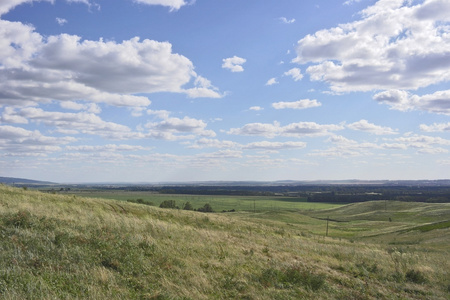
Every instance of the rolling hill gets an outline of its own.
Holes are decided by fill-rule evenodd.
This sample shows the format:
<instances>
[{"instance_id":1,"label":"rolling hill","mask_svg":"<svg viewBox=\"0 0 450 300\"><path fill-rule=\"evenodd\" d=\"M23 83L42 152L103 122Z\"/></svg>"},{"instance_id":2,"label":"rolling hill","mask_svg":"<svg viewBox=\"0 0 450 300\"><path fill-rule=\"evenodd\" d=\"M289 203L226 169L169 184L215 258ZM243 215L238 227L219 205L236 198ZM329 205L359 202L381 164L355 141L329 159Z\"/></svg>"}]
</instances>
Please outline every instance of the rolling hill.
<instances>
[{"instance_id":1,"label":"rolling hill","mask_svg":"<svg viewBox=\"0 0 450 300\"><path fill-rule=\"evenodd\" d=\"M297 223L287 223L283 221L263 218L263 213L206 214L197 212L165 209L121 201L87 198L71 195L48 194L0 185L0 294L3 299L279 299L448 299L450 290L448 248L416 244L404 246L395 244L382 244L336 237L326 237L306 232L310 226L317 226L321 215L309 216L297 213ZM335 211L336 215L369 213L370 208L344 207ZM448 228L437 229L443 235L448 235ZM423 212L425 208L413 207L418 213ZM355 226L359 220L347 220ZM416 222L415 227L429 223ZM415 234L422 234L418 227ZM295 214L290 212L289 217L294 218Z\"/></svg>"}]
</instances>

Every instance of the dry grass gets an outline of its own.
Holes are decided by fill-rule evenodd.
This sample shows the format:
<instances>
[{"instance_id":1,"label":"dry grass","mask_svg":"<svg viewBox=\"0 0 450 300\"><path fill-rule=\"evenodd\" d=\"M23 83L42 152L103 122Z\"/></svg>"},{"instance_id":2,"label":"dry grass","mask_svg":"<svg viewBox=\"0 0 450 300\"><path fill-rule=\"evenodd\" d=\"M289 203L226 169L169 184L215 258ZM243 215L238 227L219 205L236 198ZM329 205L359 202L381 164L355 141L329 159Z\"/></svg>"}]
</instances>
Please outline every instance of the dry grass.
<instances>
[{"instance_id":1,"label":"dry grass","mask_svg":"<svg viewBox=\"0 0 450 300\"><path fill-rule=\"evenodd\" d=\"M3 299L392 299L448 299L450 286L449 277L448 248L427 248L419 245L402 247L383 246L334 238L326 238L311 234L303 234L297 226L254 218L247 214L205 214L187 211L169 210L112 200L90 199L71 196L51 195L0 186L0 294ZM308 218L300 217L304 229Z\"/></svg>"}]
</instances>

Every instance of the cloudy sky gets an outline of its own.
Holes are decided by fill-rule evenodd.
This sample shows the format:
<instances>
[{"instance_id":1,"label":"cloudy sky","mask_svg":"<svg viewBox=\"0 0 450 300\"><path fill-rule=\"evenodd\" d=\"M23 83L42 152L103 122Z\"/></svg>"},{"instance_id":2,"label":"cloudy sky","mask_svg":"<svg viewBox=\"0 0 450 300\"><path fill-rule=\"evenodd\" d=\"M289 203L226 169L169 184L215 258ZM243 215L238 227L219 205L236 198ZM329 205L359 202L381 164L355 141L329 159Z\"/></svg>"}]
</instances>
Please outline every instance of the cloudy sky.
<instances>
[{"instance_id":1,"label":"cloudy sky","mask_svg":"<svg viewBox=\"0 0 450 300\"><path fill-rule=\"evenodd\" d=\"M0 5L0 176L20 177L59 182L139 182L233 180L403 179L450 179L450 0L335 0L121 0L1 0Z\"/></svg>"}]
</instances>

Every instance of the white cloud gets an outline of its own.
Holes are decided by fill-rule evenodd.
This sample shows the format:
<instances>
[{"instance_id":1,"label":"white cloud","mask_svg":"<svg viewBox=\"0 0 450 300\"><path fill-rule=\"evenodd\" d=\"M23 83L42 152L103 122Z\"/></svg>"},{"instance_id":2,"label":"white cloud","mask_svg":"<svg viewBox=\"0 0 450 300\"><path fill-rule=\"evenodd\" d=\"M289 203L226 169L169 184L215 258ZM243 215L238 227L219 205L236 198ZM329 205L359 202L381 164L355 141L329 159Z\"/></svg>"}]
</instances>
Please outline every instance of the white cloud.
<instances>
[{"instance_id":1,"label":"white cloud","mask_svg":"<svg viewBox=\"0 0 450 300\"><path fill-rule=\"evenodd\" d=\"M181 8L183 6L189 3L183 0L132 0L135 2L148 5L160 5L170 7L171 10L177 10Z\"/></svg>"},{"instance_id":2,"label":"white cloud","mask_svg":"<svg viewBox=\"0 0 450 300\"><path fill-rule=\"evenodd\" d=\"M118 145L114 144L105 144L107 145L93 146L88 145L74 146L66 146L65 149L70 151L89 152L124 152L135 151L148 150L151 148L146 148L141 146L135 145L130 145L122 144Z\"/></svg>"},{"instance_id":3,"label":"white cloud","mask_svg":"<svg viewBox=\"0 0 450 300\"><path fill-rule=\"evenodd\" d=\"M282 23L287 24L291 24L295 22L296 21L295 18L289 19L288 19L285 17L280 17L279 19Z\"/></svg>"},{"instance_id":4,"label":"white cloud","mask_svg":"<svg viewBox=\"0 0 450 300\"><path fill-rule=\"evenodd\" d=\"M240 128L234 128L230 129L227 133L229 134L238 135L253 135L258 136L273 137L280 134L280 127L279 123L275 122L274 124L260 123L253 123L247 124Z\"/></svg>"},{"instance_id":5,"label":"white cloud","mask_svg":"<svg viewBox=\"0 0 450 300\"><path fill-rule=\"evenodd\" d=\"M235 56L232 57L223 59L222 69L223 68L231 70L231 72L240 72L244 71L244 68L242 66L246 61L246 59Z\"/></svg>"},{"instance_id":6,"label":"white cloud","mask_svg":"<svg viewBox=\"0 0 450 300\"><path fill-rule=\"evenodd\" d=\"M94 6L95 7L98 9L100 9L100 5L96 3L91 1L92 0L65 0L69 3L81 3L86 5L90 8ZM52 0L50 1L55 1L53 0Z\"/></svg>"},{"instance_id":7,"label":"white cloud","mask_svg":"<svg viewBox=\"0 0 450 300\"><path fill-rule=\"evenodd\" d=\"M170 112L166 110L147 110L147 114L152 115L154 115L161 119L165 119L169 118Z\"/></svg>"},{"instance_id":8,"label":"white cloud","mask_svg":"<svg viewBox=\"0 0 450 300\"><path fill-rule=\"evenodd\" d=\"M57 23L61 26L67 23L68 21L66 19L57 17L56 20Z\"/></svg>"},{"instance_id":9,"label":"white cloud","mask_svg":"<svg viewBox=\"0 0 450 300\"><path fill-rule=\"evenodd\" d=\"M301 70L298 68L293 68L283 74L286 76L290 76L295 80L293 81L298 81L302 79L303 77L302 73L301 75Z\"/></svg>"},{"instance_id":10,"label":"white cloud","mask_svg":"<svg viewBox=\"0 0 450 300\"><path fill-rule=\"evenodd\" d=\"M304 122L292 123L285 126L281 126L277 121L272 124L262 123L253 123L247 124L240 128L232 128L226 133L236 135L246 135L263 136L271 138L277 136L303 137L304 136L320 136L327 135L331 134L331 131L337 131L345 128L341 125L325 124L325 125L314 123L316 122Z\"/></svg>"},{"instance_id":11,"label":"white cloud","mask_svg":"<svg viewBox=\"0 0 450 300\"><path fill-rule=\"evenodd\" d=\"M45 124L47 126L55 128L58 131L74 134L79 134L81 133L100 136L111 139L143 138L143 136L137 133L131 131L129 127L112 122L107 122L103 120L98 116L92 113L83 112L77 113L51 112L36 108L29 107L18 110L7 110L8 115L3 114L2 118L21 118L32 122Z\"/></svg>"},{"instance_id":12,"label":"white cloud","mask_svg":"<svg viewBox=\"0 0 450 300\"><path fill-rule=\"evenodd\" d=\"M394 139L395 142L405 143L408 147L417 148L427 148L431 146L429 145L445 145L450 146L450 140L444 139L440 137L436 137L421 135L413 135L409 136L405 136Z\"/></svg>"},{"instance_id":13,"label":"white cloud","mask_svg":"<svg viewBox=\"0 0 450 300\"><path fill-rule=\"evenodd\" d=\"M221 159L240 158L242 158L242 152L238 150L233 150L228 149L224 150L220 150L216 152L210 153L204 153L197 155L198 158L202 158Z\"/></svg>"},{"instance_id":14,"label":"white cloud","mask_svg":"<svg viewBox=\"0 0 450 300\"><path fill-rule=\"evenodd\" d=\"M450 122L446 123L435 123L431 125L427 125L423 124L420 125L420 130L427 132L450 132Z\"/></svg>"},{"instance_id":15,"label":"white cloud","mask_svg":"<svg viewBox=\"0 0 450 300\"><path fill-rule=\"evenodd\" d=\"M249 108L249 110L258 111L260 111L264 109L265 108L263 108L259 106L253 106Z\"/></svg>"},{"instance_id":16,"label":"white cloud","mask_svg":"<svg viewBox=\"0 0 450 300\"><path fill-rule=\"evenodd\" d=\"M185 90L186 94L191 98L221 98L225 95L220 94L215 86L213 86L209 80L201 76L196 76L194 83L195 87Z\"/></svg>"},{"instance_id":17,"label":"white cloud","mask_svg":"<svg viewBox=\"0 0 450 300\"><path fill-rule=\"evenodd\" d=\"M160 122L149 122L144 126L150 130L150 136L156 138L170 140L180 139L187 138L191 139L198 135L205 137L213 137L216 135L213 131L205 129L207 125L204 121L192 118L186 117L182 119L173 117L169 117Z\"/></svg>"},{"instance_id":18,"label":"white cloud","mask_svg":"<svg viewBox=\"0 0 450 300\"><path fill-rule=\"evenodd\" d=\"M188 148L198 149L207 148L233 148L238 146L238 144L232 141L212 139L203 138L198 140L197 140L194 145L189 146Z\"/></svg>"},{"instance_id":19,"label":"white cloud","mask_svg":"<svg viewBox=\"0 0 450 300\"><path fill-rule=\"evenodd\" d=\"M277 84L279 83L276 78L270 78L266 83L265 85L271 86L272 85Z\"/></svg>"},{"instance_id":20,"label":"white cloud","mask_svg":"<svg viewBox=\"0 0 450 300\"><path fill-rule=\"evenodd\" d=\"M243 145L243 149L247 149L266 150L275 150L296 149L301 149L306 147L306 143L304 142L277 142L261 141L263 142L258 142L250 143L244 146Z\"/></svg>"},{"instance_id":21,"label":"white cloud","mask_svg":"<svg viewBox=\"0 0 450 300\"><path fill-rule=\"evenodd\" d=\"M429 154L434 155L439 154L446 153L450 152L448 150L440 147L435 147L437 148L426 148L420 149L419 148L418 153L425 154Z\"/></svg>"},{"instance_id":22,"label":"white cloud","mask_svg":"<svg viewBox=\"0 0 450 300\"><path fill-rule=\"evenodd\" d=\"M314 63L306 69L312 80L324 81L330 84L331 89L336 92L363 91L386 89L415 89L437 83L450 80L450 41L448 37L450 28L447 23L449 20L450 2L446 0L427 0L420 4L413 2L382 0L361 12L362 19L333 28L318 31L314 34L306 36L298 41L296 62L303 64L308 63Z\"/></svg>"},{"instance_id":23,"label":"white cloud","mask_svg":"<svg viewBox=\"0 0 450 300\"><path fill-rule=\"evenodd\" d=\"M0 3L0 16L8 12L14 8L15 7L24 3L30 3L37 0L2 0ZM47 1L51 2L54 0L48 0Z\"/></svg>"},{"instance_id":24,"label":"white cloud","mask_svg":"<svg viewBox=\"0 0 450 300\"><path fill-rule=\"evenodd\" d=\"M60 106L65 109L74 110L82 110L96 114L102 113L101 112L102 110L101 109L97 104L93 103L84 103L82 104L77 102L71 101L65 101L60 103Z\"/></svg>"},{"instance_id":25,"label":"white cloud","mask_svg":"<svg viewBox=\"0 0 450 300\"><path fill-rule=\"evenodd\" d=\"M5 125L0 127L0 150L6 153L6 155L14 155L18 152L39 153L45 154L61 150L60 145L71 143L76 141L76 139L72 137L62 137L60 138L44 136L38 130L31 131L21 128Z\"/></svg>"},{"instance_id":26,"label":"white cloud","mask_svg":"<svg viewBox=\"0 0 450 300\"><path fill-rule=\"evenodd\" d=\"M97 41L83 40L77 36L65 34L45 38L34 32L34 28L20 23L0 20L0 57L0 64L4 66L0 71L1 80L0 85L0 105L17 105L28 106L38 102L86 100L96 102L103 102L117 106L148 106L150 102L147 97L134 95L138 93L169 92L185 93L190 97L222 97L214 86L206 79L196 74L192 62L184 56L173 53L171 43L148 40L141 40L137 37L118 43L111 41L106 42L101 39ZM183 88L194 78L195 88Z\"/></svg>"},{"instance_id":27,"label":"white cloud","mask_svg":"<svg viewBox=\"0 0 450 300\"><path fill-rule=\"evenodd\" d=\"M398 133L394 130L388 127L384 127L376 125L372 123L370 123L366 120L362 119L362 120L347 125L347 128L349 128L353 130L363 131L371 133L377 135L385 135L396 134Z\"/></svg>"},{"instance_id":28,"label":"white cloud","mask_svg":"<svg viewBox=\"0 0 450 300\"><path fill-rule=\"evenodd\" d=\"M386 143L378 144L370 142L358 142L339 135L334 135L327 139L327 142L332 142L335 146L324 149L315 149L308 155L312 156L333 157L343 157L345 158L350 157L367 156L374 155L374 151L383 150L405 150L409 147L403 142Z\"/></svg>"},{"instance_id":29,"label":"white cloud","mask_svg":"<svg viewBox=\"0 0 450 300\"><path fill-rule=\"evenodd\" d=\"M280 102L272 103L272 107L276 109L304 109L321 106L321 103L314 99L315 100L305 99L304 99L292 102Z\"/></svg>"},{"instance_id":30,"label":"white cloud","mask_svg":"<svg viewBox=\"0 0 450 300\"><path fill-rule=\"evenodd\" d=\"M360 0L348 0L343 3L345 5L350 5L354 3L358 3L362 1Z\"/></svg>"},{"instance_id":31,"label":"white cloud","mask_svg":"<svg viewBox=\"0 0 450 300\"><path fill-rule=\"evenodd\" d=\"M328 124L322 125L324 124L318 124L314 122L299 122L297 123L293 123L286 126L282 127L282 135L287 136L299 137L304 136L318 136L329 135L333 131L339 131L345 128L341 125Z\"/></svg>"},{"instance_id":32,"label":"white cloud","mask_svg":"<svg viewBox=\"0 0 450 300\"><path fill-rule=\"evenodd\" d=\"M402 111L419 110L440 114L450 115L450 90L438 91L432 94L428 94L420 96L412 94L406 91L400 90L388 90L374 95L373 99L381 103L388 104L393 109Z\"/></svg>"}]
</instances>

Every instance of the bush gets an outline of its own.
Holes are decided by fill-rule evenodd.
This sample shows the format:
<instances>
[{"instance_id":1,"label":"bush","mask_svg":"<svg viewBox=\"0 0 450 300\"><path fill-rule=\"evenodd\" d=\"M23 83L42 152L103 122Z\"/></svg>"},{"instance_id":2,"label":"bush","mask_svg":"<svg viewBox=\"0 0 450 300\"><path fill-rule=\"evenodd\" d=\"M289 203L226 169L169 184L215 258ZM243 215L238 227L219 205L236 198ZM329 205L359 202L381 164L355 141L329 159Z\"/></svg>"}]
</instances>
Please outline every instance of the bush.
<instances>
[{"instance_id":1,"label":"bush","mask_svg":"<svg viewBox=\"0 0 450 300\"><path fill-rule=\"evenodd\" d=\"M421 284L429 282L427 278L423 272L422 272L418 270L411 269L407 271L405 275L406 280L414 283Z\"/></svg>"},{"instance_id":2,"label":"bush","mask_svg":"<svg viewBox=\"0 0 450 300\"><path fill-rule=\"evenodd\" d=\"M183 210L192 210L194 209L191 203L189 201L185 203L183 207Z\"/></svg>"},{"instance_id":3,"label":"bush","mask_svg":"<svg viewBox=\"0 0 450 300\"><path fill-rule=\"evenodd\" d=\"M209 203L206 204L202 207L197 210L197 211L202 212L214 212L214 211Z\"/></svg>"},{"instance_id":4,"label":"bush","mask_svg":"<svg viewBox=\"0 0 450 300\"><path fill-rule=\"evenodd\" d=\"M160 205L159 207L162 208L170 208L175 209L176 207L177 209L176 204L175 200L164 200Z\"/></svg>"}]
</instances>

